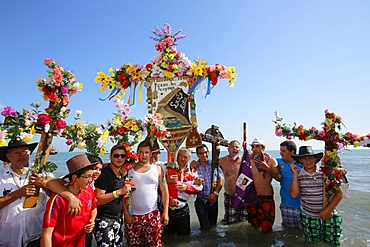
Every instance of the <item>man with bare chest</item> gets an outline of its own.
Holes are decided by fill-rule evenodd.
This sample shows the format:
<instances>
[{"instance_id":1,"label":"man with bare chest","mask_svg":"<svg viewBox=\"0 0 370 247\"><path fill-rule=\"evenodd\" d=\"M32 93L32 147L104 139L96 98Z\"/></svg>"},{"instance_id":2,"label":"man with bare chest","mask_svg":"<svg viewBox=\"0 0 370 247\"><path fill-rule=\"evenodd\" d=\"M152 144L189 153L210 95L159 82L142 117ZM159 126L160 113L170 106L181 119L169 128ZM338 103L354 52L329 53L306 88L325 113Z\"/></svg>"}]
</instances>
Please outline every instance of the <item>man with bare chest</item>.
<instances>
[{"instance_id":1,"label":"man with bare chest","mask_svg":"<svg viewBox=\"0 0 370 247\"><path fill-rule=\"evenodd\" d=\"M279 173L277 161L268 154L264 152L266 145L261 138L256 137L250 145L252 149L252 154L250 155L253 175L253 179L255 184L256 189L258 198L258 202L247 207L248 215L248 220L253 226L258 227L262 227L261 232L271 232L274 223L275 217L275 205L273 197L274 193L271 183L274 176Z\"/></svg>"},{"instance_id":2,"label":"man with bare chest","mask_svg":"<svg viewBox=\"0 0 370 247\"><path fill-rule=\"evenodd\" d=\"M223 172L225 181L224 184L224 207L225 213L224 220L225 224L233 224L247 219L247 212L246 207L242 207L238 209L232 208L232 195L234 194L238 176L242 157L240 156L241 146L239 142L234 140L229 143L228 152L230 153L219 160L219 164Z\"/></svg>"}]
</instances>

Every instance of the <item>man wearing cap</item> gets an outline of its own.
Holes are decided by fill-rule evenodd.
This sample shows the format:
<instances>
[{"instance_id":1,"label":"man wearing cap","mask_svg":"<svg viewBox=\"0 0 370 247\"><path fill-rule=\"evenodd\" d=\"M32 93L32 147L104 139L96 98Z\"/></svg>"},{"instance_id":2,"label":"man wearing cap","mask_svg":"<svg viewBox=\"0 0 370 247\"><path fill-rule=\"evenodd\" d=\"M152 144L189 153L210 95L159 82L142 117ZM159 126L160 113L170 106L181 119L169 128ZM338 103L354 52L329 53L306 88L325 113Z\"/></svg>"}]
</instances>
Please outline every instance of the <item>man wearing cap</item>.
<instances>
[{"instance_id":1,"label":"man wearing cap","mask_svg":"<svg viewBox=\"0 0 370 247\"><path fill-rule=\"evenodd\" d=\"M251 156L250 154L253 175L253 179L255 184L256 189L258 198L258 202L247 207L248 215L248 220L253 226L257 227L261 227L261 232L271 232L274 223L275 217L275 205L273 197L274 193L273 188L271 184L273 176L270 174L276 174L278 179L279 172L277 163L275 159L265 152L266 145L260 137L255 137L250 145L252 149Z\"/></svg>"},{"instance_id":2,"label":"man wearing cap","mask_svg":"<svg viewBox=\"0 0 370 247\"><path fill-rule=\"evenodd\" d=\"M324 174L316 164L324 157L322 152L315 154L311 146L302 146L299 150L299 154L291 156L293 159L303 164L304 167L299 172L295 164L290 165L294 175L290 189L290 193L293 198L296 198L301 193L301 216L304 234L305 234L305 241L311 243L317 243L322 240L329 242L337 246L340 246L340 238L342 230L341 224L342 220L340 216L335 208L340 202L344 196L341 187L335 192L328 205L323 210L324 188Z\"/></svg>"},{"instance_id":3,"label":"man wearing cap","mask_svg":"<svg viewBox=\"0 0 370 247\"><path fill-rule=\"evenodd\" d=\"M96 163L91 163L87 156L84 153L73 157L67 161L67 166L70 173L62 178L68 178L69 182L65 188L81 201L81 212L77 215L72 215L66 213L68 207L69 201L56 193L51 196L47 204L43 221L43 226L41 242L43 247L74 246L85 246L85 237L86 233L91 233L95 224L95 218L97 213L96 204L96 200L93 189L89 184L91 183Z\"/></svg>"},{"instance_id":4,"label":"man wearing cap","mask_svg":"<svg viewBox=\"0 0 370 247\"><path fill-rule=\"evenodd\" d=\"M18 138L9 142L8 146L0 147L0 160L11 163L9 167L4 168L0 173L0 246L7 246L11 247L20 246L31 247L36 246L40 246L40 239L42 228L42 223L47 197L45 192L46 184L37 174L32 174L29 170L25 171L24 167L29 167L29 159L31 154L39 143L29 144ZM35 207L31 208L23 208L25 197L37 195L38 193L38 201Z\"/></svg>"}]
</instances>

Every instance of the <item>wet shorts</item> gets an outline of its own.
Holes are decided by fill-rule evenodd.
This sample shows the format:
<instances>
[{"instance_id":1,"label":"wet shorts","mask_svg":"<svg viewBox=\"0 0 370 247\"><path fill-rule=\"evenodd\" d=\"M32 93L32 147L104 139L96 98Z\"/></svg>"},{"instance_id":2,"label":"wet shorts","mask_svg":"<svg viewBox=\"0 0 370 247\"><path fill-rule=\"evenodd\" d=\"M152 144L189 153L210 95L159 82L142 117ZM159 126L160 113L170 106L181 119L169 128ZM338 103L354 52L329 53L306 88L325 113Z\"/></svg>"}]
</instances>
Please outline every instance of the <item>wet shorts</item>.
<instances>
[{"instance_id":1,"label":"wet shorts","mask_svg":"<svg viewBox=\"0 0 370 247\"><path fill-rule=\"evenodd\" d=\"M272 227L274 223L275 217L275 204L273 198L273 196L258 196L258 202L247 207L248 217L248 222L252 224L252 226L259 227L261 227L261 232L270 232L272 231Z\"/></svg>"},{"instance_id":2,"label":"wet shorts","mask_svg":"<svg viewBox=\"0 0 370 247\"><path fill-rule=\"evenodd\" d=\"M140 246L144 239L147 245L147 246L156 247L160 247L164 246L162 239L162 232L163 226L161 222L161 216L159 210L155 210L151 212L144 215L133 215L134 223L132 224L125 224L124 234L126 238L127 242L130 246Z\"/></svg>"}]
</instances>

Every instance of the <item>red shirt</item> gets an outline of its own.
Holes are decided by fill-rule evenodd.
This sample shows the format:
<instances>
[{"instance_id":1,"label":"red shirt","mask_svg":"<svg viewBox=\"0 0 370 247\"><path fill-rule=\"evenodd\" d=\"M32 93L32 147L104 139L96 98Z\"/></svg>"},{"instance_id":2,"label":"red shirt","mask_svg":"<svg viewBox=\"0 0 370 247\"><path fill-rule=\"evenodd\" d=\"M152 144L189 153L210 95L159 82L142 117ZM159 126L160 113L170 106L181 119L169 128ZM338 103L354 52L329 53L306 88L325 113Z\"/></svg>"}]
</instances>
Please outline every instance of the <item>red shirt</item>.
<instances>
[{"instance_id":1,"label":"red shirt","mask_svg":"<svg viewBox=\"0 0 370 247\"><path fill-rule=\"evenodd\" d=\"M80 215L72 216L66 213L68 205L68 200L57 194L53 194L49 199L47 203L42 226L43 228L50 227L54 227L52 235L52 247L65 246L82 247L85 243L85 235L86 233L84 228L91 217L91 211L96 208L96 200L93 189L89 186L86 188L82 188L80 194L75 195L82 203Z\"/></svg>"}]
</instances>

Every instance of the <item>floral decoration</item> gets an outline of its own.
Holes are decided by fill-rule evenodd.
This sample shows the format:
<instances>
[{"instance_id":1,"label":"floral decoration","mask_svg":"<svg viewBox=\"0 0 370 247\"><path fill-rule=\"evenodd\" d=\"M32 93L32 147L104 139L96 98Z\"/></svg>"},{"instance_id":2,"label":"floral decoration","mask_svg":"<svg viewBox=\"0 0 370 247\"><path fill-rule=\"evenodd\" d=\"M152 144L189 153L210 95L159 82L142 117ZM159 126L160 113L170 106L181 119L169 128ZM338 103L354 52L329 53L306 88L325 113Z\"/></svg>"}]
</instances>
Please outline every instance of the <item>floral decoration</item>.
<instances>
[{"instance_id":1,"label":"floral decoration","mask_svg":"<svg viewBox=\"0 0 370 247\"><path fill-rule=\"evenodd\" d=\"M104 155L106 151L105 146L106 142L109 132L104 125L100 124L99 125L93 124L88 124L84 121L79 121L82 111L78 110L80 111L76 111L75 120L77 121L73 124L66 125L66 129L63 136L67 139L66 143L69 147L69 152L73 151L76 148L82 149L86 149L87 153L93 155Z\"/></svg>"},{"instance_id":2,"label":"floral decoration","mask_svg":"<svg viewBox=\"0 0 370 247\"><path fill-rule=\"evenodd\" d=\"M148 37L156 42L155 47L157 54L150 63L143 65L138 65L126 64L117 69L109 69L111 76L99 71L95 81L101 84L101 91L105 92L107 89L111 90L108 99L116 98L120 98L124 96L127 89L134 90L138 84L143 82L148 77L172 78L178 76L194 76L200 78L195 88L199 88L200 84L203 79L208 78L209 82L209 86L208 93L216 85L219 79L229 79L228 87L233 87L236 80L236 73L234 67L227 67L220 64L216 64L208 66L206 60L200 61L196 59L193 64L184 53L177 51L176 47L179 40L187 37L182 34L182 29L172 34L172 27L166 22L161 30L156 25L155 30L151 30L154 36Z\"/></svg>"},{"instance_id":3,"label":"floral decoration","mask_svg":"<svg viewBox=\"0 0 370 247\"><path fill-rule=\"evenodd\" d=\"M141 128L141 124L142 120L136 118L128 115L132 111L128 105L128 104L116 98L115 102L118 109L118 113L113 113L114 117L110 120L108 120L108 124L107 128L112 142L118 144L123 145L127 143L131 146L135 145L142 137L143 132Z\"/></svg>"},{"instance_id":4,"label":"floral decoration","mask_svg":"<svg viewBox=\"0 0 370 247\"><path fill-rule=\"evenodd\" d=\"M333 194L338 190L341 183L341 175L336 168L341 166L338 154L338 150L342 149L350 145L357 147L361 145L366 146L364 141L370 139L370 133L366 136L361 136L348 132L344 134L340 133L341 130L344 125L341 117L332 112L325 110L325 121L321 123L323 128L317 129L314 127L306 128L302 125L298 125L295 121L293 125L282 123L283 118L279 117L275 112L275 120L272 121L276 124L275 129L275 134L280 137L282 136L291 139L296 137L303 141L314 140L320 140L325 142L325 154L322 160L323 165L322 169L325 177L326 198L329 202Z\"/></svg>"},{"instance_id":5,"label":"floral decoration","mask_svg":"<svg viewBox=\"0 0 370 247\"><path fill-rule=\"evenodd\" d=\"M150 141L153 146L154 141L158 140L160 141L165 138L170 136L170 134L165 126L166 125L162 117L162 114L158 113L154 114L156 115L149 114L145 116L143 121L142 122L142 127L143 131L147 133L147 137Z\"/></svg>"},{"instance_id":6,"label":"floral decoration","mask_svg":"<svg viewBox=\"0 0 370 247\"><path fill-rule=\"evenodd\" d=\"M69 98L75 94L82 89L82 84L76 81L75 75L70 71L66 70L52 59L45 59L44 63L47 67L48 79L40 78L36 81L39 91L43 92L43 99L49 102L48 108L45 108L46 114L50 116L53 120L57 120L64 119L68 116L70 110L67 107L69 103Z\"/></svg>"}]
</instances>

